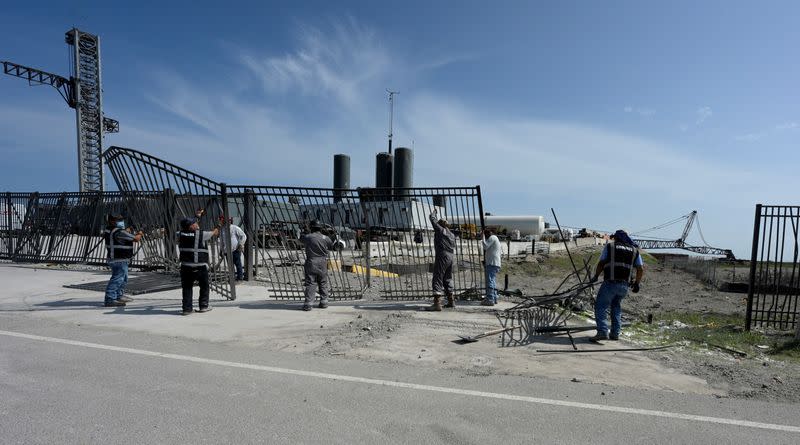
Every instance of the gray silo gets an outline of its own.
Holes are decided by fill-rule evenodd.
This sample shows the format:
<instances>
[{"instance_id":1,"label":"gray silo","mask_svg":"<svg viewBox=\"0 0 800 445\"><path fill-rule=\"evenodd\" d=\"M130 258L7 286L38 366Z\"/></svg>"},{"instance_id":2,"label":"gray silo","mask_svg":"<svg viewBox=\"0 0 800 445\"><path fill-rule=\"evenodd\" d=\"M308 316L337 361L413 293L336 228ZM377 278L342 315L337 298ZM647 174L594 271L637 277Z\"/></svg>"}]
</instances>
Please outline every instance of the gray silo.
<instances>
[{"instance_id":1,"label":"gray silo","mask_svg":"<svg viewBox=\"0 0 800 445\"><path fill-rule=\"evenodd\" d=\"M377 153L376 160L376 176L375 187L389 189L392 187L392 180L393 174L392 170L393 162L393 156L386 152ZM382 200L389 200L388 197Z\"/></svg>"},{"instance_id":2,"label":"gray silo","mask_svg":"<svg viewBox=\"0 0 800 445\"><path fill-rule=\"evenodd\" d=\"M350 156L343 154L336 154L334 157L333 186L334 189L350 189ZM334 190L334 202L341 202L342 198L342 193Z\"/></svg>"},{"instance_id":3,"label":"gray silo","mask_svg":"<svg viewBox=\"0 0 800 445\"><path fill-rule=\"evenodd\" d=\"M410 148L396 148L394 152L393 179L393 188L409 188L413 187L413 152ZM408 200L411 198L403 197L402 200Z\"/></svg>"}]
</instances>

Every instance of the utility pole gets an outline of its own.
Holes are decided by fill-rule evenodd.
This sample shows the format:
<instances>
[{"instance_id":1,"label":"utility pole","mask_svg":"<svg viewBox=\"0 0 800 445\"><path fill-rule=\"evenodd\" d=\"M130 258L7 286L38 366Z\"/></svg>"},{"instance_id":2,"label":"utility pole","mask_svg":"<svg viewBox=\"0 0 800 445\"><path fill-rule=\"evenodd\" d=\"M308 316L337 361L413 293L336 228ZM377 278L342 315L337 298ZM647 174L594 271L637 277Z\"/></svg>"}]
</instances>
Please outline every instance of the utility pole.
<instances>
[{"instance_id":1,"label":"utility pole","mask_svg":"<svg viewBox=\"0 0 800 445\"><path fill-rule=\"evenodd\" d=\"M102 151L104 133L115 133L119 131L119 122L103 116L100 53L100 41L98 36L73 28L65 33L65 41L70 47L72 76L68 79L61 76L3 60L3 73L28 80L29 84L41 84L53 86L76 113L79 192L104 190Z\"/></svg>"},{"instance_id":2,"label":"utility pole","mask_svg":"<svg viewBox=\"0 0 800 445\"><path fill-rule=\"evenodd\" d=\"M393 118L394 98L395 95L399 94L399 92L386 89L389 94L389 104L390 112L388 142L388 153L391 154L392 152L393 122Z\"/></svg>"}]
</instances>

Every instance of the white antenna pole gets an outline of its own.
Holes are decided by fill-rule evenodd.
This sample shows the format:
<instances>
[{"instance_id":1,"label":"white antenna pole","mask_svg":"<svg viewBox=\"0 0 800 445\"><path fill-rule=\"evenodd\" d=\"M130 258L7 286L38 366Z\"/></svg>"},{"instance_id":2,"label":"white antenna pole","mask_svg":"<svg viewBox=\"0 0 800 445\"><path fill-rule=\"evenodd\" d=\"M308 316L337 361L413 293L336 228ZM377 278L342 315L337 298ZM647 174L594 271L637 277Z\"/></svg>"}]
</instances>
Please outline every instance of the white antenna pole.
<instances>
[{"instance_id":1,"label":"white antenna pole","mask_svg":"<svg viewBox=\"0 0 800 445\"><path fill-rule=\"evenodd\" d=\"M399 92L386 89L389 94L389 98L390 116L389 122L388 145L388 153L391 154L392 152L393 123L393 121L394 96L399 93Z\"/></svg>"}]
</instances>

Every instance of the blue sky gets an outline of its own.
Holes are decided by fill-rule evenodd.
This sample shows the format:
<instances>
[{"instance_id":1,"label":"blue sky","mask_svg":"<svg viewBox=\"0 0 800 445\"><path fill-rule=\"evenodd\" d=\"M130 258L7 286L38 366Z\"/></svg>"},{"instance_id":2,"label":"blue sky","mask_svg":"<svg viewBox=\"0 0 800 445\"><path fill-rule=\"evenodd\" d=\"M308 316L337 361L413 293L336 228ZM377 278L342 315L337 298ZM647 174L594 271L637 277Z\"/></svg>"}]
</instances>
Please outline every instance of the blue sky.
<instances>
[{"instance_id":1,"label":"blue sky","mask_svg":"<svg viewBox=\"0 0 800 445\"><path fill-rule=\"evenodd\" d=\"M140 149L210 177L231 183L330 186L334 152L352 156L352 186L368 186L374 181L374 154L385 149L388 121L387 88L400 91L395 108L395 146L415 147L415 184L422 186L482 185L486 210L498 214L544 214L554 206L563 225L641 230L698 209L705 238L714 245L733 248L738 255L748 255L755 203L796 204L800 131L800 63L795 55L800 37L800 2L763 2L483 2L139 2L135 5L79 1L4 5L0 25L4 30L0 58L58 73L69 73L64 32L73 26L101 35L106 115L120 120L121 132L107 137L107 143ZM1 190L76 190L75 116L53 90L6 76L0 77L0 152L4 159ZM681 227L674 227L655 236L678 237Z\"/></svg>"}]
</instances>

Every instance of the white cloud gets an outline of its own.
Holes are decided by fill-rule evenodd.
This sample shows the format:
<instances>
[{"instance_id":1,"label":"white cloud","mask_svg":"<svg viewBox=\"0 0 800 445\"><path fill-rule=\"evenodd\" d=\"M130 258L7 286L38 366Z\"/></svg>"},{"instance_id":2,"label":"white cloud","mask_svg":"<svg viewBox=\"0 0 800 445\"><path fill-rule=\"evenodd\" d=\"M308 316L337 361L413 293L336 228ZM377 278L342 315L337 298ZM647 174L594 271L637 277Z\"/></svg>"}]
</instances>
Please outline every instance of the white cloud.
<instances>
[{"instance_id":1,"label":"white cloud","mask_svg":"<svg viewBox=\"0 0 800 445\"><path fill-rule=\"evenodd\" d=\"M297 32L298 48L291 53L281 56L261 56L249 51L241 51L240 60L247 69L259 79L264 90L268 93L285 93L298 91L306 95L335 97L344 106L355 106L360 104L366 85L384 76L391 69L389 53L381 45L374 30L361 25L351 18L344 21L336 21L331 23L330 29L323 30L307 26L301 26Z\"/></svg>"},{"instance_id":2,"label":"white cloud","mask_svg":"<svg viewBox=\"0 0 800 445\"><path fill-rule=\"evenodd\" d=\"M636 113L644 117L650 117L656 114L656 110L649 108L637 108L630 106L626 106L622 109L627 113Z\"/></svg>"},{"instance_id":3,"label":"white cloud","mask_svg":"<svg viewBox=\"0 0 800 445\"><path fill-rule=\"evenodd\" d=\"M696 124L699 125L703 124L707 119L711 117L713 113L711 107L706 106L699 108L696 112Z\"/></svg>"},{"instance_id":4,"label":"white cloud","mask_svg":"<svg viewBox=\"0 0 800 445\"><path fill-rule=\"evenodd\" d=\"M776 130L793 130L799 128L800 128L800 124L796 122L788 122L774 126Z\"/></svg>"}]
</instances>

